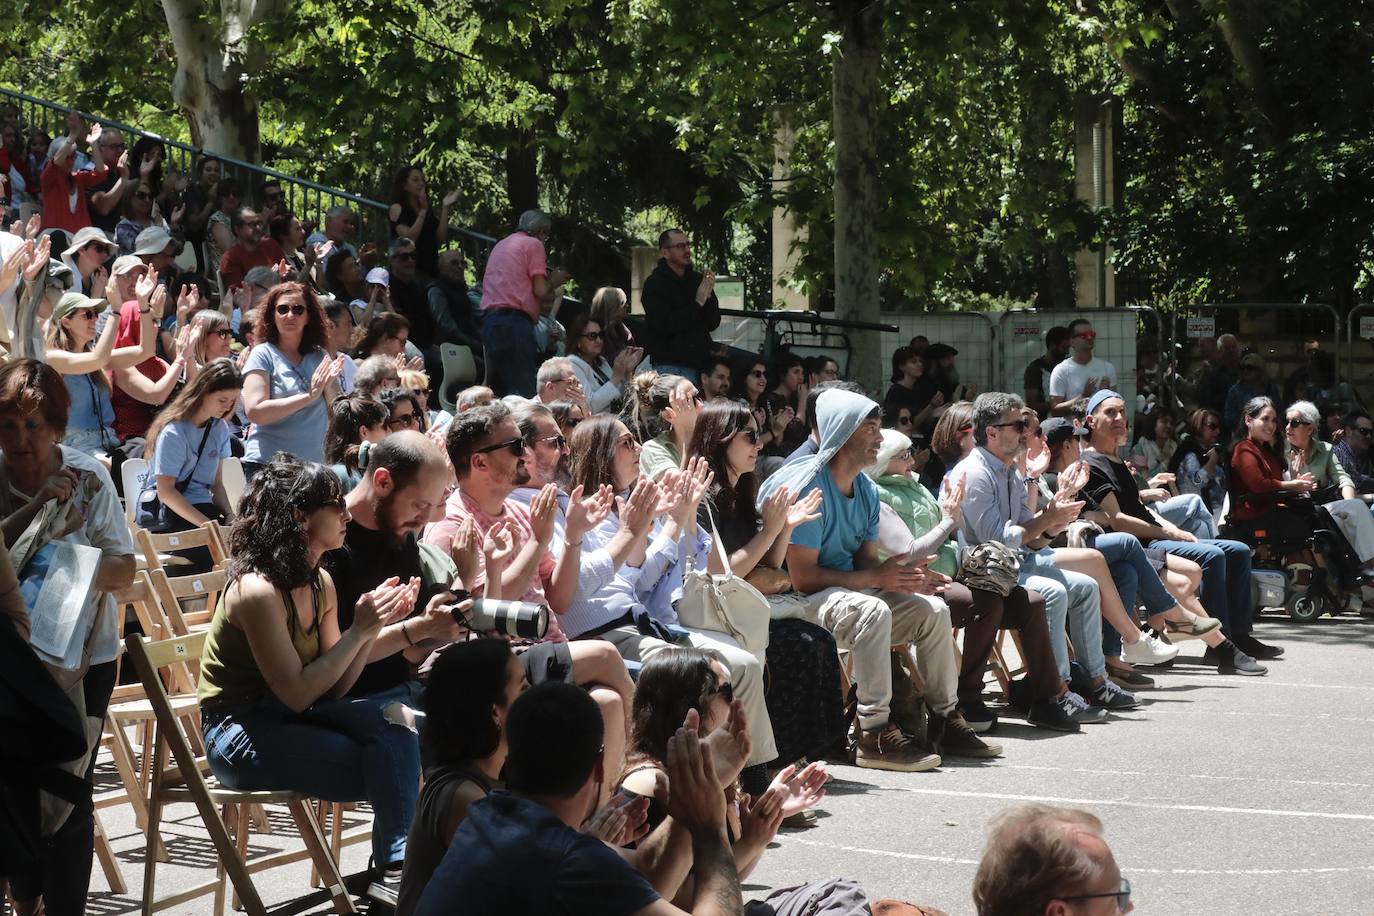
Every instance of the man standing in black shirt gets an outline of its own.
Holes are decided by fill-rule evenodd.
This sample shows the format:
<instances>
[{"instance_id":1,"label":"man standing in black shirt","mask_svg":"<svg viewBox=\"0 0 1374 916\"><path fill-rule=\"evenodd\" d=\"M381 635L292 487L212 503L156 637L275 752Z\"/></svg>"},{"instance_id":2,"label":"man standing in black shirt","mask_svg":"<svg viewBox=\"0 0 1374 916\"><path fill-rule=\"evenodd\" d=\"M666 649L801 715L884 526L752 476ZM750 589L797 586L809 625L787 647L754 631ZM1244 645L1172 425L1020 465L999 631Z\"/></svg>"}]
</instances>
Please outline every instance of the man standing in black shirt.
<instances>
[{"instance_id":1,"label":"man standing in black shirt","mask_svg":"<svg viewBox=\"0 0 1374 916\"><path fill-rule=\"evenodd\" d=\"M1071 338L1069 330L1063 326L1055 326L1048 331L1045 338L1045 353L1029 364L1024 373L1023 384L1026 405L1037 412L1043 419L1050 416L1048 397L1050 376L1054 368L1067 357Z\"/></svg>"},{"instance_id":2,"label":"man standing in black shirt","mask_svg":"<svg viewBox=\"0 0 1374 916\"><path fill-rule=\"evenodd\" d=\"M719 302L714 292L715 274L711 271L701 273L695 270L691 258L691 244L684 233L677 229L668 229L659 238L660 262L644 283L641 299L646 317L646 349L656 371L693 379L710 351L712 340L710 334L720 325Z\"/></svg>"}]
</instances>

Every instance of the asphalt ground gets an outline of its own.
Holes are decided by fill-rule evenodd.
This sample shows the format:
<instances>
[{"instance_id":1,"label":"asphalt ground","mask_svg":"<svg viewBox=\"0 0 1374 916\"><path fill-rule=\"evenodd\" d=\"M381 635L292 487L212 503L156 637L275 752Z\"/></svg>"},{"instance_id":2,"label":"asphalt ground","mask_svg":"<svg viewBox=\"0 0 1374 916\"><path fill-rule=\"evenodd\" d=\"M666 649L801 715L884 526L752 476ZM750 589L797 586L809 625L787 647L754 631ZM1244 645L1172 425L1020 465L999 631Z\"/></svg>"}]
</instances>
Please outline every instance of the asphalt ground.
<instances>
[{"instance_id":1,"label":"asphalt ground","mask_svg":"<svg viewBox=\"0 0 1374 916\"><path fill-rule=\"evenodd\" d=\"M1157 673L1158 689L1144 693L1145 706L1072 736L1032 729L1015 717L1004 717L990 737L1004 745L1004 756L991 762L950 760L935 772L903 774L832 765L833 780L813 828L783 831L745 884L746 900L764 897L772 889L835 876L857 879L873 898L892 897L935 906L952 914L974 913L970 891L990 817L1012 805L1035 801L1085 808L1100 817L1123 873L1134 885L1136 913L1151 914L1374 914L1374 774L1368 772L1374 759L1374 622L1348 615L1303 626L1266 615L1255 632L1288 650L1263 679L1221 675L1201 663L1202 643L1187 641L1171 670ZM199 883L212 875L214 853L191 805L171 806L164 834L172 861L157 868L160 895ZM97 864L88 912L96 915L138 912L144 845L127 805L100 812L129 888L125 895L112 895ZM299 897L308 887L308 865L298 864L255 876L267 904ZM272 812L273 834L252 834L249 853L292 846L298 841L285 812ZM342 871L357 872L366 867L367 844L346 848ZM173 913L209 913L211 897L168 909ZM97 777L105 788L117 784L113 769L104 757ZM348 814L345 825L366 823L365 809Z\"/></svg>"}]
</instances>

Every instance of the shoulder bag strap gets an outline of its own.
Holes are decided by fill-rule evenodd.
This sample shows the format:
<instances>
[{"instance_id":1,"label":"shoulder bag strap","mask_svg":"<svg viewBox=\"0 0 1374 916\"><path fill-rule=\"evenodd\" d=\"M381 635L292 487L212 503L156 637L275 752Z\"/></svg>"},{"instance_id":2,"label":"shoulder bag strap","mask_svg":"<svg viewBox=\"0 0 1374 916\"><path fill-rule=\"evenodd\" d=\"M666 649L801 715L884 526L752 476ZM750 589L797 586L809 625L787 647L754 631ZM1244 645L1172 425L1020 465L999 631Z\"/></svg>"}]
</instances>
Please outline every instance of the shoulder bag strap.
<instances>
[{"instance_id":1,"label":"shoulder bag strap","mask_svg":"<svg viewBox=\"0 0 1374 916\"><path fill-rule=\"evenodd\" d=\"M176 489L183 492L194 475L195 471L214 425L215 421L213 417L207 424L198 447L192 464L190 470L184 478L177 481Z\"/></svg>"}]
</instances>

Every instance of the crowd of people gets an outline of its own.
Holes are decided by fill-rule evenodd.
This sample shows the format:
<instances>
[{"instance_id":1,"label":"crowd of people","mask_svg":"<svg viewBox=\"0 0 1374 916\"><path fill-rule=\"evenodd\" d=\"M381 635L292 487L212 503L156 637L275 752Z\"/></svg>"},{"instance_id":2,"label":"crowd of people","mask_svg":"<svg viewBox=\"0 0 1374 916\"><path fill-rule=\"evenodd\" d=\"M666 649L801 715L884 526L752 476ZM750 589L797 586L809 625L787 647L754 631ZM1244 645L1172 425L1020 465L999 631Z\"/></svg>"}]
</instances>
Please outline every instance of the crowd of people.
<instances>
[{"instance_id":1,"label":"crowd of people","mask_svg":"<svg viewBox=\"0 0 1374 916\"><path fill-rule=\"evenodd\" d=\"M136 563L120 495L150 531L230 524L228 586L210 622L197 688L209 765L220 784L371 803L373 896L405 915L450 912L740 913L741 885L783 823L806 824L826 791L824 763L792 764L777 709L812 699L768 649L782 626L811 628L845 656L855 765L899 772L931 771L949 757L996 759L999 714L1059 733L1100 725L1137 706L1184 639L1200 639L1220 673L1260 676L1284 650L1255 636L1251 544L1228 535L1231 525L1294 531L1293 575L1312 557L1300 537L1314 501L1356 503L1346 532L1362 566L1374 558L1374 522L1358 497L1374 491L1373 423L1324 359L1313 358L1282 401L1229 334L1191 383L1125 401L1087 318L1050 331L1018 394L961 383L955 347L919 337L891 354L892 385L879 402L825 356L743 354L718 345L714 274L693 264L688 236L672 228L658 238L660 261L643 286L644 321L631 320L625 291L606 286L565 326L558 307L568 275L545 262L550 216L531 210L489 254L480 284L468 286L462 252L443 249L453 193L435 210L418 167L397 174L386 268L371 245L355 245L356 213L338 207L311 236L271 183L253 190L254 207L207 156L189 178L162 174L163 149L74 121L25 185L41 209L0 235L0 306L8 342L0 382L0 522L17 571L0 562L1 630L27 641L47 558L90 550L76 656L33 643L28 650L87 717L101 718L115 683L118 639L110 593L130 584ZM982 913L1010 912L1008 899L1130 901L1095 821L1081 813L1032 809L1012 813L996 827L974 894ZM84 799L7 880L21 912L81 912L91 864L90 747ZM993 708L985 675L1003 629L1015 631L1027 671ZM440 401L438 346L472 347L484 380ZM778 892L767 903L780 913L805 901L867 901L865 889L839 878ZM238 506L223 499L222 468L237 457L249 484ZM119 490L120 465L138 457L148 464L137 490ZM1042 847L1064 860L1031 875L1021 860ZM496 602L511 602L532 630L506 630ZM194 246L201 271L176 266L181 245Z\"/></svg>"}]
</instances>

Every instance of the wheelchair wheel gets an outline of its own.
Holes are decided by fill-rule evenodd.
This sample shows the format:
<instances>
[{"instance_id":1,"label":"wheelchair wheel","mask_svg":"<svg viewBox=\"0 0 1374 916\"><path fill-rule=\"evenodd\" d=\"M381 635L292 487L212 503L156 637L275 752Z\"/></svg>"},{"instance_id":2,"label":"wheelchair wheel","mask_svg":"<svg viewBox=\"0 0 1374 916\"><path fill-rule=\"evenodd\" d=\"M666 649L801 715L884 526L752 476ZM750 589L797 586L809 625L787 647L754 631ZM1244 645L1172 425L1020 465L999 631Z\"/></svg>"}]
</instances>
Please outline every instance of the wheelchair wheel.
<instances>
[{"instance_id":1,"label":"wheelchair wheel","mask_svg":"<svg viewBox=\"0 0 1374 916\"><path fill-rule=\"evenodd\" d=\"M1292 596L1287 605L1287 610L1291 619L1300 623L1311 623L1321 617L1328 609L1329 603L1325 597L1319 594L1307 593Z\"/></svg>"}]
</instances>

